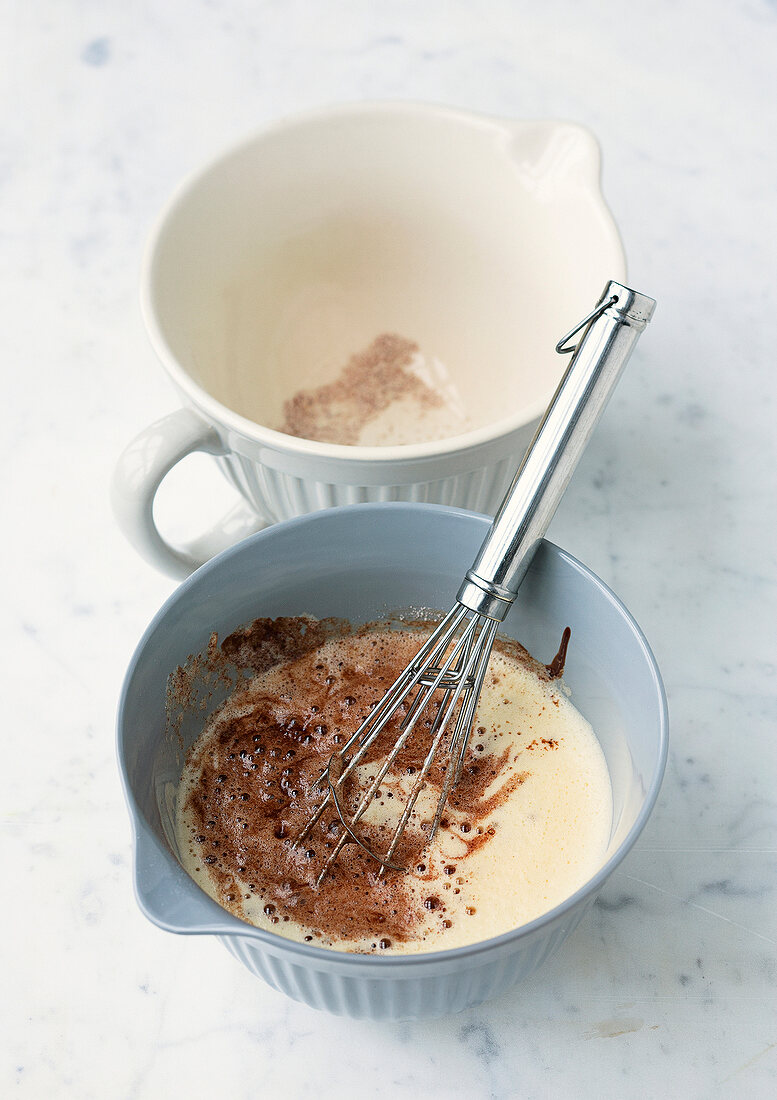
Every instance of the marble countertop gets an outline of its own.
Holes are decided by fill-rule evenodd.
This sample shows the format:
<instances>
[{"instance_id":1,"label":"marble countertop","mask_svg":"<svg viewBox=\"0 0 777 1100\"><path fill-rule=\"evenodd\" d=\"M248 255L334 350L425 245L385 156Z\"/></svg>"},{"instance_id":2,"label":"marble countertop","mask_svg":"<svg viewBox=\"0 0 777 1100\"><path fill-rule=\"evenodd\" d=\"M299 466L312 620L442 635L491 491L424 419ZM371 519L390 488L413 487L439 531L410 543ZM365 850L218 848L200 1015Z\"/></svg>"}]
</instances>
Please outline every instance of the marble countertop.
<instances>
[{"instance_id":1,"label":"marble countertop","mask_svg":"<svg viewBox=\"0 0 777 1100\"><path fill-rule=\"evenodd\" d=\"M660 0L646 8L486 0L482 3L234 0L132 4L9 0L0 13L0 277L2 281L3 443L2 657L5 676L1 844L5 878L1 1093L26 1097L414 1097L772 1097L777 1091L777 752L775 748L775 403L777 182L776 7L766 0L716 4ZM176 399L147 342L136 303L140 255L151 221L180 177L265 121L307 107L363 98L416 98L524 118L561 117L590 125L604 146L604 191L625 239L632 283L659 299L657 316L574 479L549 536L595 569L630 607L654 647L669 694L672 736L666 779L651 822L586 919L552 963L515 991L475 1011L433 1023L389 1026L340 1021L291 1002L251 976L213 940L170 936L145 921L132 898L128 823L114 756L114 715L123 672L142 630L174 585L140 560L117 532L108 502L108 479L121 447L147 423L175 407ZM192 459L176 474L161 503L173 530L207 491L219 515L229 492L207 461Z\"/></svg>"}]
</instances>

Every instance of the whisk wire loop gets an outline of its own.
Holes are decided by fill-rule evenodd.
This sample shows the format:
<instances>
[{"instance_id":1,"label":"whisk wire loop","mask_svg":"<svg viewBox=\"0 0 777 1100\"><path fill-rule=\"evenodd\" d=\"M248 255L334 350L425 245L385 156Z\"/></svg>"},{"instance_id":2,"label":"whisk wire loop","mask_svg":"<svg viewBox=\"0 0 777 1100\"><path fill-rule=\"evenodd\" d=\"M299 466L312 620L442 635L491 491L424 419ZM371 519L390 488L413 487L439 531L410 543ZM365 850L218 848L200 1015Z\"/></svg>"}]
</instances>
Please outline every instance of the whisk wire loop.
<instances>
[{"instance_id":1,"label":"whisk wire loop","mask_svg":"<svg viewBox=\"0 0 777 1100\"><path fill-rule=\"evenodd\" d=\"M465 663L461 667L457 684L447 690L431 731L434 735L431 746L413 786L393 835L391 843L381 864L381 872L393 857L425 782L460 696L464 693L460 710L448 747L448 761L442 788L438 798L434 817L426 839L428 844L435 836L451 791L461 773L461 766L470 736L475 709L496 631L496 623L483 627L479 615L470 620L473 628L469 636ZM476 626L482 626L476 639ZM456 749L459 742L461 746L457 756Z\"/></svg>"},{"instance_id":2,"label":"whisk wire loop","mask_svg":"<svg viewBox=\"0 0 777 1100\"><path fill-rule=\"evenodd\" d=\"M458 604L432 633L411 663L389 689L378 704L364 720L334 757L344 761L347 754L354 744L359 743L359 749L346 763L341 775L336 780L340 786L347 780L371 745L383 729L404 697L420 682L428 670L426 660L430 654L435 658L440 650L444 653L460 624L468 613L468 609ZM296 839L294 848L306 839L323 814L332 796L329 788L324 798ZM330 783L330 761L318 780L318 784Z\"/></svg>"},{"instance_id":3,"label":"whisk wire loop","mask_svg":"<svg viewBox=\"0 0 777 1100\"><path fill-rule=\"evenodd\" d=\"M450 651L432 676L428 665L419 665L418 657L409 668L413 672L408 685L401 694L405 699L417 684L418 691L400 727L401 732L364 792L353 814L346 817L336 791L363 758L386 724L388 717L383 715L373 724L373 715L369 716L348 743L358 740L361 729L365 731L358 749L334 784L329 773L329 789L320 810L332 795L344 829L326 861L316 883L321 883L350 838L356 841L385 867L403 868L391 863L391 859L412 812L445 731L448 719L466 682L472 659L473 640L477 631L479 616L471 616L459 638L455 638L456 630L468 613L466 608L455 608L448 616L452 628L440 632L440 640L432 650L432 660L440 658L450 646ZM456 679L450 687L444 689L444 695L432 724L432 744L414 784L399 823L395 829L389 849L385 856L377 856L356 833L355 829L400 753L405 746L435 693L454 671ZM422 674L426 676L427 683L420 684ZM337 756L343 759L346 748ZM400 676L397 685L405 678Z\"/></svg>"}]
</instances>

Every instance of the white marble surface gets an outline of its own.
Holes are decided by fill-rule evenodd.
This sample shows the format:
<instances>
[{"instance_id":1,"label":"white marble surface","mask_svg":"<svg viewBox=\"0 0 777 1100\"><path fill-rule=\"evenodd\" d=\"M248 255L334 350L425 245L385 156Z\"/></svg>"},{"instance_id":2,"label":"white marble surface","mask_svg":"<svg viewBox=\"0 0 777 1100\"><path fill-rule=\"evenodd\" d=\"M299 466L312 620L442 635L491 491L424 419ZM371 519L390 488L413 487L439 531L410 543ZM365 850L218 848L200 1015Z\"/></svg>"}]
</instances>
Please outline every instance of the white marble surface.
<instances>
[{"instance_id":1,"label":"white marble surface","mask_svg":"<svg viewBox=\"0 0 777 1100\"><path fill-rule=\"evenodd\" d=\"M777 20L774 1L652 3L633 8L595 2L327 2L8 0L0 7L0 244L3 452L2 662L5 675L2 770L3 965L0 1094L28 1097L287 1096L647 1097L774 1096L777 1092L777 902L775 886L775 445ZM214 941L172 937L147 924L135 906L130 887L129 831L113 753L114 712L124 668L145 624L174 586L136 557L117 532L108 507L108 475L124 442L177 403L145 340L135 298L140 254L150 222L180 176L268 119L308 106L367 97L426 99L518 117L568 117L592 126L604 146L604 187L625 239L632 283L659 299L659 309L554 522L550 536L592 566L630 606L655 648L671 700L672 742L665 784L651 823L582 926L551 965L511 995L462 1016L416 1027L345 1023L290 1002L249 975ZM218 515L228 492L204 464L192 460L168 489L163 505L174 528L209 487Z\"/></svg>"}]
</instances>

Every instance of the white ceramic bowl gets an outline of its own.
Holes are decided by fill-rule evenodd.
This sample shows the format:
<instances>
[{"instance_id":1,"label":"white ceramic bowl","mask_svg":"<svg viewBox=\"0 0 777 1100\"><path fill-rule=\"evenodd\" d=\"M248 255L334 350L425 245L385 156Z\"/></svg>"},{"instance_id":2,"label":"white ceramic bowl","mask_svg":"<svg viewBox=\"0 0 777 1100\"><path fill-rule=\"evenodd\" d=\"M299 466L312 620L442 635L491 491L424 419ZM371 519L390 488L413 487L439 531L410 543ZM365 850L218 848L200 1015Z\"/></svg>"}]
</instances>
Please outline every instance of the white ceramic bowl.
<instances>
[{"instance_id":1,"label":"white ceramic bowl","mask_svg":"<svg viewBox=\"0 0 777 1100\"><path fill-rule=\"evenodd\" d=\"M193 450L213 454L248 506L248 514L212 532L207 546L225 546L252 528L326 507L369 501L432 501L490 513L496 509L567 364L554 350L558 339L592 309L609 279L625 280L625 259L616 226L600 191L600 148L590 131L570 122L497 119L437 106L389 102L352 104L290 118L270 126L197 173L175 193L154 230L144 267L141 294L144 319L155 350L185 407L147 429L130 445L118 464L112 491L117 520L136 547L157 566L181 578L206 558L202 550L171 547L156 528L152 507L157 488L169 469ZM344 446L296 438L277 431L290 376L307 386L322 364L341 365L383 332L399 332L446 366L476 427L446 440L391 447Z\"/></svg>"},{"instance_id":2,"label":"white ceramic bowl","mask_svg":"<svg viewBox=\"0 0 777 1100\"><path fill-rule=\"evenodd\" d=\"M182 728L183 747L166 726L166 686L169 672L206 647L212 629L222 637L255 617L304 614L345 616L359 624L386 610L424 606L447 610L488 528L489 518L433 505L389 504L334 509L282 523L250 538L206 564L174 593L148 628L135 653L124 684L118 718L119 761L134 832L134 882L139 905L151 921L173 933L216 935L252 972L290 996L333 1013L378 1019L416 1019L458 1012L504 992L554 954L583 917L604 882L632 847L654 806L668 753L666 702L660 676L645 638L622 604L589 570L551 543L542 543L502 631L521 640L537 657L554 654L564 626L573 628L565 677L575 703L597 732L611 775L614 809L612 832L604 864L595 876L571 897L532 923L476 945L422 955L381 957L344 954L294 942L246 924L219 907L183 870L175 854L171 819L184 750L194 739L209 713ZM218 692L206 701L210 710L220 702Z\"/></svg>"}]
</instances>

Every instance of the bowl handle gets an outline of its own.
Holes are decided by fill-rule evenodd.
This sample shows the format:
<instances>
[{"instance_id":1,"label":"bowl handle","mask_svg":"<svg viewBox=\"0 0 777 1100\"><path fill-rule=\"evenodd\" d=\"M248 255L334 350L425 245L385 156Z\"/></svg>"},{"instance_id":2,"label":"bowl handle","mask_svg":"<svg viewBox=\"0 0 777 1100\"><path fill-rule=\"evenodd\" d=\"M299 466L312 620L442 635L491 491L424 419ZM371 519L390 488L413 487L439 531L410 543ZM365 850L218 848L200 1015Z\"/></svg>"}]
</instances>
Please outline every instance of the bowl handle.
<instances>
[{"instance_id":1,"label":"bowl handle","mask_svg":"<svg viewBox=\"0 0 777 1100\"><path fill-rule=\"evenodd\" d=\"M241 501L203 536L182 547L173 547L160 533L154 520L153 505L156 493L164 478L176 464L189 454L199 451L217 456L226 454L227 450L213 426L191 409L180 409L156 422L139 434L120 455L112 478L111 495L114 514L122 531L141 556L163 572L177 579L183 579L219 551L267 525Z\"/></svg>"}]
</instances>

